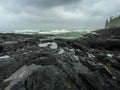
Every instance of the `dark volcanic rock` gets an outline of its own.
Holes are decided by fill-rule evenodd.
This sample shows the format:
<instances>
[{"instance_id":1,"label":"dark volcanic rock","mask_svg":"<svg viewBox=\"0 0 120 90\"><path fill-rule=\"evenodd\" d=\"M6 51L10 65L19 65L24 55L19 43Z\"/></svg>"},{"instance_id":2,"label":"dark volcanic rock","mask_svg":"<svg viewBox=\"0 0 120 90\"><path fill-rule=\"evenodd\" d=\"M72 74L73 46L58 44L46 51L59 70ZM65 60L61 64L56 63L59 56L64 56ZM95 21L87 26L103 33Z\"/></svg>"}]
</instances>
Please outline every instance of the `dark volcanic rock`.
<instances>
[{"instance_id":1,"label":"dark volcanic rock","mask_svg":"<svg viewBox=\"0 0 120 90\"><path fill-rule=\"evenodd\" d=\"M79 90L75 85L75 83L71 83L70 80L70 79L63 70L54 66L38 66L33 65L26 67L24 66L4 82L11 80L12 79L13 79L10 84L10 85L5 88L8 90L65 90L63 89L67 90L71 90L69 89L75 90ZM19 77L14 77L16 76L21 76ZM28 72L30 73L27 73Z\"/></svg>"},{"instance_id":2,"label":"dark volcanic rock","mask_svg":"<svg viewBox=\"0 0 120 90\"><path fill-rule=\"evenodd\" d=\"M83 37L74 40L60 39L48 39L47 36L42 36L38 35L34 36L28 36L30 37L24 35L24 38L23 40L15 40L14 38L8 40L7 36L12 37L8 34L7 35L2 35L0 38L2 38L0 46L0 90L120 90L120 65L119 67L120 61L120 41L116 34L113 34L110 33L106 35L105 33L102 34L103 31L99 31L94 34L88 34ZM18 35L16 36L12 35L13 36L17 38L23 37ZM3 36L6 37L3 40ZM116 33L116 29L115 32Z\"/></svg>"}]
</instances>

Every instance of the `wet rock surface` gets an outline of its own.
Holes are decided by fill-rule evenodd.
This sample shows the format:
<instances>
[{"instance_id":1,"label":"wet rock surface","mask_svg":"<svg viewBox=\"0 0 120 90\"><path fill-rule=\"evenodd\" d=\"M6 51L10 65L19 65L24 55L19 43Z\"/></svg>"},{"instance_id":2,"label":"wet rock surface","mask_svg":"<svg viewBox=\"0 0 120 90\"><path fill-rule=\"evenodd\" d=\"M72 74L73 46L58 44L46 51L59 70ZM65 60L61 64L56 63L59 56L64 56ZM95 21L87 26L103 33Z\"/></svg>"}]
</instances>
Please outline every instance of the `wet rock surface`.
<instances>
[{"instance_id":1,"label":"wet rock surface","mask_svg":"<svg viewBox=\"0 0 120 90\"><path fill-rule=\"evenodd\" d=\"M58 38L52 39L51 40L49 36L33 35L27 35L5 34L0 34L0 42L1 40L0 47L0 90L120 90L120 42L119 35L113 34L111 33L115 33L119 30L119 33L120 29L116 28L117 29L114 28L114 32L113 30L113 29L108 29L107 31L112 32L107 34L103 33L103 31L105 32L106 30L98 31L88 34L83 37L76 39L72 40L68 39L64 39ZM2 37L7 37L5 38Z\"/></svg>"}]
</instances>

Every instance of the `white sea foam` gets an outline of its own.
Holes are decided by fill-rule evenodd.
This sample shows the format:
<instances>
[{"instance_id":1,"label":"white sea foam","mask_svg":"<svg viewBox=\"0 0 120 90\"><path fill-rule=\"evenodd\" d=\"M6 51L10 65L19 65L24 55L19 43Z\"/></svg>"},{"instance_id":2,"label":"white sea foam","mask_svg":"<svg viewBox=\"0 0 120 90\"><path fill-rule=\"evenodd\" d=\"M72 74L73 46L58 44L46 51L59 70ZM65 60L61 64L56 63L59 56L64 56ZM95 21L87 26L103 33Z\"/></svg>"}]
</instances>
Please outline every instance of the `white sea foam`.
<instances>
[{"instance_id":1,"label":"white sea foam","mask_svg":"<svg viewBox=\"0 0 120 90\"><path fill-rule=\"evenodd\" d=\"M92 54L88 53L88 57L92 58L96 57Z\"/></svg>"},{"instance_id":2,"label":"white sea foam","mask_svg":"<svg viewBox=\"0 0 120 90\"><path fill-rule=\"evenodd\" d=\"M82 32L84 33L88 33L92 31L90 30L73 30L61 29L58 29L54 30L14 30L14 33L27 34L56 34L69 33L74 32L72 33L77 32L81 33L79 32L83 33Z\"/></svg>"},{"instance_id":3,"label":"white sea foam","mask_svg":"<svg viewBox=\"0 0 120 90\"><path fill-rule=\"evenodd\" d=\"M1 55L0 59L3 59L10 58L10 56L6 55L2 56Z\"/></svg>"},{"instance_id":4,"label":"white sea foam","mask_svg":"<svg viewBox=\"0 0 120 90\"><path fill-rule=\"evenodd\" d=\"M113 57L113 54L107 54L108 57Z\"/></svg>"},{"instance_id":5,"label":"white sea foam","mask_svg":"<svg viewBox=\"0 0 120 90\"><path fill-rule=\"evenodd\" d=\"M48 47L48 46L52 49L57 49L58 48L57 43L53 42L48 42L46 43L41 43L37 46L42 47Z\"/></svg>"},{"instance_id":6,"label":"white sea foam","mask_svg":"<svg viewBox=\"0 0 120 90\"><path fill-rule=\"evenodd\" d=\"M60 48L60 52L59 50L58 54L63 54L65 52L64 49Z\"/></svg>"}]
</instances>

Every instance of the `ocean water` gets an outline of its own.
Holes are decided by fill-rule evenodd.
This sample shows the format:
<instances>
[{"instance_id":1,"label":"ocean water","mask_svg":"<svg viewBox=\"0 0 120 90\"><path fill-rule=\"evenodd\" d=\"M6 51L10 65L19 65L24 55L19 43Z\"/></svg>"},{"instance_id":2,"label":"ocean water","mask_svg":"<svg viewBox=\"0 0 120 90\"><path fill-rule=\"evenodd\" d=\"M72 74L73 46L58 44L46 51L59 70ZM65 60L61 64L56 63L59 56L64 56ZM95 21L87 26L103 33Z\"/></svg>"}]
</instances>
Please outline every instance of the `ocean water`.
<instances>
[{"instance_id":1,"label":"ocean water","mask_svg":"<svg viewBox=\"0 0 120 90\"><path fill-rule=\"evenodd\" d=\"M49 35L55 35L56 37L67 38L77 38L82 36L86 34L91 32L93 30L67 30L63 29L61 30L14 30L14 33L21 34L36 34Z\"/></svg>"}]
</instances>

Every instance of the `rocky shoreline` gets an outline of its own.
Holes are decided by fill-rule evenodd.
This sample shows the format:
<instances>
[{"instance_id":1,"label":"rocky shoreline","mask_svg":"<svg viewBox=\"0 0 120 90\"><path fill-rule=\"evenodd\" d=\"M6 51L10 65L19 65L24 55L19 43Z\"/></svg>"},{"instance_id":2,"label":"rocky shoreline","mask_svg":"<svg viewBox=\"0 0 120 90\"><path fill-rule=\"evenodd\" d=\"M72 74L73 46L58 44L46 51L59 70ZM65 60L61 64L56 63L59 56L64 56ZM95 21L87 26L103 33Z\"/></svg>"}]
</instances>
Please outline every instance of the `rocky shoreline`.
<instances>
[{"instance_id":1,"label":"rocky shoreline","mask_svg":"<svg viewBox=\"0 0 120 90\"><path fill-rule=\"evenodd\" d=\"M10 34L0 34L0 90L120 90L120 35L120 28L113 28L111 29L107 29L95 31L91 33L87 34L80 38L76 39L66 39L58 38L50 39L50 35L32 35Z\"/></svg>"}]
</instances>

